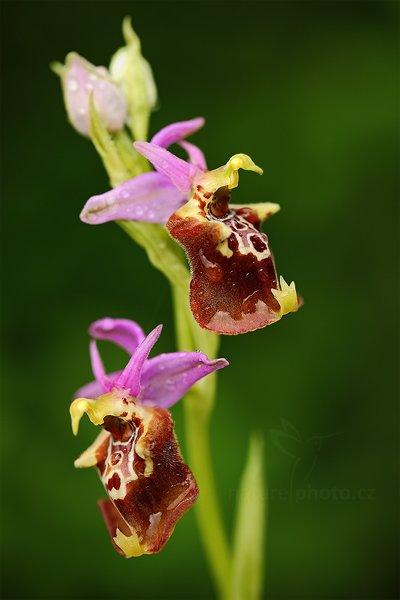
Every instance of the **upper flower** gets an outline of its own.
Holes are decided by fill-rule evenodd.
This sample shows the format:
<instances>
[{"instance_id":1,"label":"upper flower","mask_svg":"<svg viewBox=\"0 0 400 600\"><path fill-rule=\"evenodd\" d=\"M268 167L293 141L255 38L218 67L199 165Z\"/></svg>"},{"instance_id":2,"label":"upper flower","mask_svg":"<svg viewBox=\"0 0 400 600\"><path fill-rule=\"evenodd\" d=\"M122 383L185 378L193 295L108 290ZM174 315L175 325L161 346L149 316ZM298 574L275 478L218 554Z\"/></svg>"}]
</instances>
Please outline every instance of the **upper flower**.
<instances>
[{"instance_id":1,"label":"upper flower","mask_svg":"<svg viewBox=\"0 0 400 600\"><path fill-rule=\"evenodd\" d=\"M96 380L80 389L70 408L73 432L77 433L81 417L86 413L93 424L102 425L104 429L93 444L74 462L77 467L96 466L109 499L100 502L100 507L115 548L127 557L158 552L168 540L178 520L190 507L198 496L197 485L190 470L183 462L173 430L173 422L167 409L181 398L196 381L228 364L225 359L209 360L204 354L196 352L165 353L149 360L148 355L160 335L162 326L158 326L146 337L139 325L130 320L105 318L93 323L90 328L91 339L90 348L92 367ZM106 375L95 339L113 341L132 355L123 371Z\"/></svg>"},{"instance_id":2,"label":"upper flower","mask_svg":"<svg viewBox=\"0 0 400 600\"><path fill-rule=\"evenodd\" d=\"M90 133L89 99L92 94L95 108L109 132L119 131L124 127L127 117L127 102L123 93L105 67L97 67L76 53L69 53L66 58L65 65L57 64L53 65L54 70L60 75L66 108L70 122L78 132L87 137Z\"/></svg>"},{"instance_id":3,"label":"upper flower","mask_svg":"<svg viewBox=\"0 0 400 600\"><path fill-rule=\"evenodd\" d=\"M288 285L282 277L278 279L267 236L261 229L262 221L279 211L279 205L271 203L230 204L231 190L239 185L239 169L250 170L262 174L262 170L246 154L235 154L223 167L208 171L203 153L195 146L182 140L204 124L202 118L170 125L156 134L150 142L136 142L134 147L154 165L156 172L141 175L104 194L90 198L81 214L81 220L92 224L121 219L143 221L165 224L170 233L185 249L192 267L191 295L191 307L195 318L202 327L221 334L238 334L264 327L280 319L283 315L298 310L299 302L294 283ZM177 141L188 154L189 161L178 158L166 149Z\"/></svg>"},{"instance_id":4,"label":"upper flower","mask_svg":"<svg viewBox=\"0 0 400 600\"><path fill-rule=\"evenodd\" d=\"M280 209L277 204L265 203L237 205L229 204L232 189L238 185L238 172L239 168L263 173L246 154L237 154L231 158L225 166L213 171L199 172L194 179L191 198L184 206L171 215L166 225L170 233L186 250L192 269L191 293L190 298L192 312L202 327L221 334L238 334L261 328L278 320L285 314L297 310L298 301L294 283L288 286L283 278L278 282L274 261L266 234L261 231L261 223Z\"/></svg>"}]
</instances>

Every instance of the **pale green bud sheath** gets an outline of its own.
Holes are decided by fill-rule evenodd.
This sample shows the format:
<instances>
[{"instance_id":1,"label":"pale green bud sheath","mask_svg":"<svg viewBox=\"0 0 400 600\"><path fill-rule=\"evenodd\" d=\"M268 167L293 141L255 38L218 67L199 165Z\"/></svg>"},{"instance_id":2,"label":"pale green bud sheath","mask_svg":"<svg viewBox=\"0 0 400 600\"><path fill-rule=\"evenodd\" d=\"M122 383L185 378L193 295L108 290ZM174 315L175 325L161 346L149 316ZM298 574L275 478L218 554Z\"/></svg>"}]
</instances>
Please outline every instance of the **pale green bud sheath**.
<instances>
[{"instance_id":1,"label":"pale green bud sheath","mask_svg":"<svg viewBox=\"0 0 400 600\"><path fill-rule=\"evenodd\" d=\"M133 135L136 140L146 140L147 138L150 113L157 104L157 91L150 65L142 55L140 40L132 28L130 17L126 17L123 22L123 33L126 45L120 48L113 56L110 63L110 73L114 80L119 84L127 99L128 105L128 118L127 123Z\"/></svg>"}]
</instances>

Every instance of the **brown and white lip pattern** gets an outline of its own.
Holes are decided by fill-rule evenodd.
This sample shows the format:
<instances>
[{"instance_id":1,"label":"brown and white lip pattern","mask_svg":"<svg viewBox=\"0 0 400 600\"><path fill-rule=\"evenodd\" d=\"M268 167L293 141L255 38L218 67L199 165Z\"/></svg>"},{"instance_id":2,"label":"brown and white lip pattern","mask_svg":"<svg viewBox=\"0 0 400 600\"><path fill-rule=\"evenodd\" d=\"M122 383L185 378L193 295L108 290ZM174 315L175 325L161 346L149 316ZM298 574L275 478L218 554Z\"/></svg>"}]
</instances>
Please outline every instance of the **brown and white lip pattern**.
<instances>
[{"instance_id":1,"label":"brown and white lip pattern","mask_svg":"<svg viewBox=\"0 0 400 600\"><path fill-rule=\"evenodd\" d=\"M177 522L195 502L198 496L198 487L191 471L183 461L173 429L173 422L168 410L156 407L144 407L139 405L131 398L125 395L123 404L126 409L118 416L104 416L104 429L94 444L75 461L75 466L80 467L96 466L108 498L98 502L114 547L118 552L127 558L159 552L170 538Z\"/></svg>"},{"instance_id":2,"label":"brown and white lip pattern","mask_svg":"<svg viewBox=\"0 0 400 600\"><path fill-rule=\"evenodd\" d=\"M278 211L280 206L272 203L241 205L229 205L231 192L227 185L213 191L198 183L192 197L185 206L175 212L168 220L167 227L170 233L185 249L191 266L190 302L192 311L198 323L204 328L220 334L233 335L255 330L277 321L286 313L297 310L299 303L293 282L289 287L283 279L278 280L273 256L270 249L267 235L261 231L261 222Z\"/></svg>"},{"instance_id":3,"label":"brown and white lip pattern","mask_svg":"<svg viewBox=\"0 0 400 600\"><path fill-rule=\"evenodd\" d=\"M126 557L155 553L161 550L170 537L177 522L194 503L198 495L197 484L189 468L183 461L174 432L172 419L168 409L182 398L193 384L229 364L224 358L210 359L202 352L183 352L165 353L148 358L161 333L162 325L158 326L146 336L141 327L132 320L106 317L91 324L89 331L91 336L90 355L95 381L80 388L70 406L70 411L73 434L77 435L81 418L86 414L94 425L103 427L95 442L75 461L76 468L96 467L108 497L99 504L115 548ZM112 373L106 373L96 340L110 341L126 350L130 357L123 370Z\"/></svg>"}]
</instances>

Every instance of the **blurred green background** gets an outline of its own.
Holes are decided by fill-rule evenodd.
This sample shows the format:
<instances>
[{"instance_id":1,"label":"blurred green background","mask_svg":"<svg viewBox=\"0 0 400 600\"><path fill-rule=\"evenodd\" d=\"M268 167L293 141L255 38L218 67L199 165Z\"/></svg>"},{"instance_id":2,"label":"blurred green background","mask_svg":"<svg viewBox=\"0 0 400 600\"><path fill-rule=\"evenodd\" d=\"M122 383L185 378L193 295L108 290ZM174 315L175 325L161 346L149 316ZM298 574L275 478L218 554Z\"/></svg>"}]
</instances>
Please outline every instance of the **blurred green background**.
<instances>
[{"instance_id":1,"label":"blurred green background","mask_svg":"<svg viewBox=\"0 0 400 600\"><path fill-rule=\"evenodd\" d=\"M2 174L3 358L2 593L4 598L50 600L212 599L213 589L200 543L193 510L178 524L174 536L160 555L125 561L113 551L95 501L104 495L95 471L74 471L73 460L95 437L95 429L85 422L77 439L72 438L67 407L74 389L91 379L86 330L90 322L105 315L135 318L148 331L161 321L166 325L156 352L174 349L173 323L168 284L149 264L145 255L114 223L92 228L77 220L86 198L109 188L105 174L91 143L77 135L66 122L59 82L47 65L74 49L96 64L105 64L122 42L120 27L123 15L130 14L157 79L161 108L152 116L151 133L173 121L204 114L208 125L192 139L204 149L210 167L220 166L235 152L246 152L266 170L263 178L244 173L234 201L275 201L283 210L266 225L280 274L295 281L306 302L301 311L262 331L223 340L221 353L232 363L221 375L212 432L219 491L227 526L231 525L249 434L256 429L264 434L269 493L268 534L265 573L268 599L389 599L396 598L397 462L396 228L398 177L398 2L24 2L2 2ZM111 370L119 367L125 356L116 349L101 346ZM182 406L173 409L183 447Z\"/></svg>"}]
</instances>

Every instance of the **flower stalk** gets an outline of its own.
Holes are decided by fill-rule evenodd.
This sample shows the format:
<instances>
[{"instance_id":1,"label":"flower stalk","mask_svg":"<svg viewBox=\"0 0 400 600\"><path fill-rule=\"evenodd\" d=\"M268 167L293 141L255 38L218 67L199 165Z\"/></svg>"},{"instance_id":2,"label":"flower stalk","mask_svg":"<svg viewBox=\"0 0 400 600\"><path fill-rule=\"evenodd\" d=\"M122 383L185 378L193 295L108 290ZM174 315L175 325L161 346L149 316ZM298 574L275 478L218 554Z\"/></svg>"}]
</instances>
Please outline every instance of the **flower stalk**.
<instances>
[{"instance_id":1,"label":"flower stalk","mask_svg":"<svg viewBox=\"0 0 400 600\"><path fill-rule=\"evenodd\" d=\"M201 490L201 494L196 505L196 512L200 532L211 570L218 587L220 598L228 600L230 588L231 570L231 559L229 547L218 498L212 461L209 425L214 404L217 384L217 379L213 374L206 379L191 388L185 396L184 405L186 443L189 461L192 467ZM172 287L173 297L177 343L179 349L188 348L195 348L195 341L198 336L203 336L204 332L196 323L191 313L187 299L188 295L183 299L180 291ZM210 354L210 358L217 354L220 343L220 337L216 335L211 339L215 350Z\"/></svg>"},{"instance_id":2,"label":"flower stalk","mask_svg":"<svg viewBox=\"0 0 400 600\"><path fill-rule=\"evenodd\" d=\"M213 390L208 397L205 390L194 389L186 395L184 402L186 438L186 443L188 451L188 460L197 480L201 493L195 507L199 528L211 571L217 585L220 598L226 600L230 599L231 556L216 489L214 472L212 466L212 454L210 446L210 435L209 431L210 415L206 415L201 406L203 402L214 403Z\"/></svg>"}]
</instances>

